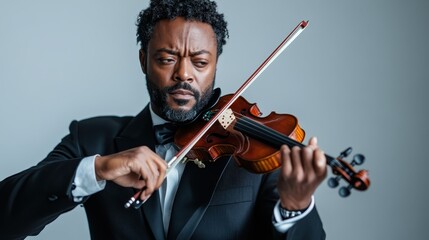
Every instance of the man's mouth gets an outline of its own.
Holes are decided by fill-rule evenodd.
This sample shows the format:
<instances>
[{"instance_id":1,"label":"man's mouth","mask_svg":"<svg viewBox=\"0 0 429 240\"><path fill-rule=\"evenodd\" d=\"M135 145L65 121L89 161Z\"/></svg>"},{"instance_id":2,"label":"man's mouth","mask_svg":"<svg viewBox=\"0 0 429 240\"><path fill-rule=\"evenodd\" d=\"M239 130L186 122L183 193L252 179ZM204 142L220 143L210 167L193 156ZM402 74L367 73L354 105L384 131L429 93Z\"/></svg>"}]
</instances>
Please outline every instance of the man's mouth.
<instances>
[{"instance_id":1,"label":"man's mouth","mask_svg":"<svg viewBox=\"0 0 429 240\"><path fill-rule=\"evenodd\" d=\"M169 93L173 98L177 99L181 99L185 100L186 99L190 99L194 98L194 96L193 92L188 90L182 89L179 89L171 91Z\"/></svg>"}]
</instances>

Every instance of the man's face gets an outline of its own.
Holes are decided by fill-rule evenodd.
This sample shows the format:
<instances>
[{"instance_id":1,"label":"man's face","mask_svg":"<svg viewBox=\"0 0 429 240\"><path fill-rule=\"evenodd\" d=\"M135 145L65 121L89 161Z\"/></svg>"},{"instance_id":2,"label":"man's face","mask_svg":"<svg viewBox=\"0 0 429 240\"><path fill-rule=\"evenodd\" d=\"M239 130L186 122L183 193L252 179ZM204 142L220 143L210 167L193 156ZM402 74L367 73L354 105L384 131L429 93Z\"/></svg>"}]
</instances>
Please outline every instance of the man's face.
<instances>
[{"instance_id":1,"label":"man's face","mask_svg":"<svg viewBox=\"0 0 429 240\"><path fill-rule=\"evenodd\" d=\"M146 76L147 85L153 110L159 115L168 120L179 122L190 120L206 105L212 93L215 75L217 58L217 44L215 34L211 26L208 24L196 21L188 21L182 18L177 18L173 20L163 20L157 23L153 32L151 40L149 42L147 52L140 51L140 60L142 68Z\"/></svg>"}]
</instances>

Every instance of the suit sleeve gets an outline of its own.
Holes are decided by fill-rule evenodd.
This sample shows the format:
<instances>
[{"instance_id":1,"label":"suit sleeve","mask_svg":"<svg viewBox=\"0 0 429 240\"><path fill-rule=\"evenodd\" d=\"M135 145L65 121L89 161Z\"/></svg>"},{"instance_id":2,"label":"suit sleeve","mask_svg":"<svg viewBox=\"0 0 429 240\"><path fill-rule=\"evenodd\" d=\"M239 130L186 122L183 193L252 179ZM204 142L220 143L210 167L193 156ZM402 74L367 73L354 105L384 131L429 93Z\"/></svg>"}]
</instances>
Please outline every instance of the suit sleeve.
<instances>
[{"instance_id":1,"label":"suit sleeve","mask_svg":"<svg viewBox=\"0 0 429 240\"><path fill-rule=\"evenodd\" d=\"M326 235L319 215L315 206L312 211L305 217L294 224L294 226L289 229L286 233L286 239L289 240L300 239L317 240L321 240L326 239Z\"/></svg>"},{"instance_id":2,"label":"suit sleeve","mask_svg":"<svg viewBox=\"0 0 429 240\"><path fill-rule=\"evenodd\" d=\"M300 239L313 240L320 240L326 238L321 219L315 205L314 207L307 216L297 221L292 227L288 229L286 233L281 233L276 230L273 224L273 209L279 198L277 190L277 182L279 171L274 172L266 175L261 188L259 191L259 216L261 219L265 219L259 226L272 231L262 231L266 233L271 232L271 239L300 240ZM267 239L267 235L263 236L260 236L261 239Z\"/></svg>"},{"instance_id":3,"label":"suit sleeve","mask_svg":"<svg viewBox=\"0 0 429 240\"><path fill-rule=\"evenodd\" d=\"M78 123L75 121L70 124L70 134L63 138L62 140L46 158L35 166L7 178L0 182L0 239L22 239L30 235L36 235L41 232L46 225L53 221L61 214L71 210L79 204L73 201L71 194L73 178L82 156L78 142Z\"/></svg>"}]
</instances>

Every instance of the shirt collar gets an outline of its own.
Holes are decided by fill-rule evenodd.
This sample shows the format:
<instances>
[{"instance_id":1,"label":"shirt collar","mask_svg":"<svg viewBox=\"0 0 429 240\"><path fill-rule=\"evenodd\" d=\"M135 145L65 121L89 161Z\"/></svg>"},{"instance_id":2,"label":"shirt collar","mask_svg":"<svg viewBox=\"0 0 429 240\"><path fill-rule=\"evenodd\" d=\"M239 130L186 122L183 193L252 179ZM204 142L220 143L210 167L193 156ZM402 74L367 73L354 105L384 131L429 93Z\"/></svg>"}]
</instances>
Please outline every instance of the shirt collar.
<instances>
[{"instance_id":1,"label":"shirt collar","mask_svg":"<svg viewBox=\"0 0 429 240\"><path fill-rule=\"evenodd\" d=\"M152 120L153 126L160 125L168 122L168 121L164 119L155 113L152 108L151 104L149 104L150 113Z\"/></svg>"}]
</instances>

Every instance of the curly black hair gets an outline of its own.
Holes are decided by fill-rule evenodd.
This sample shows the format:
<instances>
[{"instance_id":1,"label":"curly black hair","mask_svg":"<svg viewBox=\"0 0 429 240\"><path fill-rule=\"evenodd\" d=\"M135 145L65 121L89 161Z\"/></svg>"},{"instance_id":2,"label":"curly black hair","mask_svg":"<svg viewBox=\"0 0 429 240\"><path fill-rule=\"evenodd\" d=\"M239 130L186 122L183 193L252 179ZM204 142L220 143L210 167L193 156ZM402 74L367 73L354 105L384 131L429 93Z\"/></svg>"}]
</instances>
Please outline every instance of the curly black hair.
<instances>
[{"instance_id":1,"label":"curly black hair","mask_svg":"<svg viewBox=\"0 0 429 240\"><path fill-rule=\"evenodd\" d=\"M217 12L217 5L215 2L208 0L151 0L150 6L146 9L140 12L136 23L137 29L137 43L140 43L141 49L146 52L148 45L155 26L160 20L167 19L173 19L177 17L183 17L186 19L200 21L211 25L216 35L217 43L217 55L219 56L222 52L223 46L226 42L226 40L229 36L228 34L227 23L224 19L224 15Z\"/></svg>"}]
</instances>

